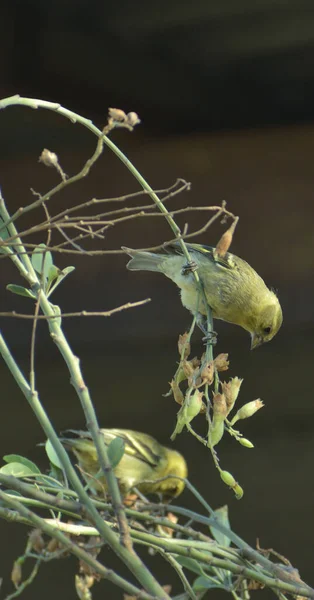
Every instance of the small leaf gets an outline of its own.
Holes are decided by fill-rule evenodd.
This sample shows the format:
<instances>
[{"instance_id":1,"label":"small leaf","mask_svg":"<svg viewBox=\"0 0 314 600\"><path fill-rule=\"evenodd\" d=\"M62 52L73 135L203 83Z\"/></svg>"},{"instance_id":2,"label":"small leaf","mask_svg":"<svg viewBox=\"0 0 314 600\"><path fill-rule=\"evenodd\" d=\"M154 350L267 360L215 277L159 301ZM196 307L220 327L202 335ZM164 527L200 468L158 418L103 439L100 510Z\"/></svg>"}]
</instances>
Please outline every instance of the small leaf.
<instances>
[{"instance_id":1,"label":"small leaf","mask_svg":"<svg viewBox=\"0 0 314 600\"><path fill-rule=\"evenodd\" d=\"M63 275L63 277L65 277L76 269L75 268L74 266L67 266L69 267L65 267L61 272Z\"/></svg>"},{"instance_id":2,"label":"small leaf","mask_svg":"<svg viewBox=\"0 0 314 600\"><path fill-rule=\"evenodd\" d=\"M36 299L36 297L31 291L26 288L25 287L13 284L8 284L6 287L7 290L13 293L21 296L28 297L34 299Z\"/></svg>"},{"instance_id":3,"label":"small leaf","mask_svg":"<svg viewBox=\"0 0 314 600\"><path fill-rule=\"evenodd\" d=\"M48 284L50 284L50 285L59 277L61 272L59 268L54 265L52 265L49 270L48 277Z\"/></svg>"},{"instance_id":4,"label":"small leaf","mask_svg":"<svg viewBox=\"0 0 314 600\"><path fill-rule=\"evenodd\" d=\"M228 514L228 506L226 505L214 511L215 513L215 517L218 523L224 526L225 528L230 530L230 524ZM218 543L223 546L226 547L230 546L231 541L230 538L223 533L213 525L211 524L210 529L213 536Z\"/></svg>"},{"instance_id":5,"label":"small leaf","mask_svg":"<svg viewBox=\"0 0 314 600\"><path fill-rule=\"evenodd\" d=\"M52 285L48 295L49 296L63 280L66 276L75 270L75 268L74 266L70 266L65 268L61 271L62 270L58 270L59 273L54 284L55 285Z\"/></svg>"},{"instance_id":6,"label":"small leaf","mask_svg":"<svg viewBox=\"0 0 314 600\"><path fill-rule=\"evenodd\" d=\"M194 581L193 586L193 591L198 592L200 592L205 589L216 588L222 588L222 584L217 580L214 580L210 578L208 578L204 576L200 576Z\"/></svg>"},{"instance_id":7,"label":"small leaf","mask_svg":"<svg viewBox=\"0 0 314 600\"><path fill-rule=\"evenodd\" d=\"M45 445L45 449L50 462L55 466L62 470L63 470L63 467L55 450L52 444L49 439L48 439Z\"/></svg>"},{"instance_id":8,"label":"small leaf","mask_svg":"<svg viewBox=\"0 0 314 600\"><path fill-rule=\"evenodd\" d=\"M110 461L111 465L113 469L118 465L122 458L124 453L125 447L125 443L123 439L119 437L115 437L110 443L107 448L108 457Z\"/></svg>"},{"instance_id":9,"label":"small leaf","mask_svg":"<svg viewBox=\"0 0 314 600\"><path fill-rule=\"evenodd\" d=\"M44 486L55 487L60 489L63 488L63 484L57 482L57 480L48 475L46 475L40 474L42 475L38 475L34 476L35 480L39 483Z\"/></svg>"},{"instance_id":10,"label":"small leaf","mask_svg":"<svg viewBox=\"0 0 314 600\"><path fill-rule=\"evenodd\" d=\"M176 560L180 565L189 570L197 574L202 575L203 575L203 570L195 559L187 558L189 557L180 556L176 556Z\"/></svg>"},{"instance_id":11,"label":"small leaf","mask_svg":"<svg viewBox=\"0 0 314 600\"><path fill-rule=\"evenodd\" d=\"M42 243L34 249L31 257L31 261L35 271L41 275L43 270L44 277L47 279L51 268L53 264L52 253L47 249L46 245Z\"/></svg>"},{"instance_id":12,"label":"small leaf","mask_svg":"<svg viewBox=\"0 0 314 600\"><path fill-rule=\"evenodd\" d=\"M40 474L41 472L37 465L30 460L25 457L15 454L9 454L11 455L7 455L3 456L3 460L8 463L17 463L21 464L25 466L31 470L33 474Z\"/></svg>"},{"instance_id":13,"label":"small leaf","mask_svg":"<svg viewBox=\"0 0 314 600\"><path fill-rule=\"evenodd\" d=\"M29 476L34 474L33 470L22 464L17 462L12 462L8 464L7 464L0 468L0 473L6 474L7 475L11 475L15 477L24 477Z\"/></svg>"}]
</instances>

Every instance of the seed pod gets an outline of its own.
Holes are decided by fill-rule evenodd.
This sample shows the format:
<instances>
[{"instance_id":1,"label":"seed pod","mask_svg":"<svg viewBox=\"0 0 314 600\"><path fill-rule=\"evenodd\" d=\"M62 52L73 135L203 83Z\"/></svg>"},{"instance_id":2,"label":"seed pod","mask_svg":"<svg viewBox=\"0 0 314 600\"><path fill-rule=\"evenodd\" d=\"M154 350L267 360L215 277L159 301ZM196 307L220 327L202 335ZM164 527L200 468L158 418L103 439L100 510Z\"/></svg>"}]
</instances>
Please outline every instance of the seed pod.
<instances>
[{"instance_id":1,"label":"seed pod","mask_svg":"<svg viewBox=\"0 0 314 600\"><path fill-rule=\"evenodd\" d=\"M265 405L264 404L260 399L257 399L246 404L239 409L236 414L231 421L231 426L239 420L248 418L252 416Z\"/></svg>"},{"instance_id":2,"label":"seed pod","mask_svg":"<svg viewBox=\"0 0 314 600\"><path fill-rule=\"evenodd\" d=\"M18 560L14 562L11 574L11 580L15 587L16 588L18 588L21 582L22 578L22 568L20 563Z\"/></svg>"},{"instance_id":3,"label":"seed pod","mask_svg":"<svg viewBox=\"0 0 314 600\"><path fill-rule=\"evenodd\" d=\"M238 440L241 445L248 448L254 448L254 447L253 443L249 440L245 438L239 438L239 440Z\"/></svg>"},{"instance_id":4,"label":"seed pod","mask_svg":"<svg viewBox=\"0 0 314 600\"><path fill-rule=\"evenodd\" d=\"M225 471L220 471L220 476L224 483L230 487L233 488L237 485L237 483L233 476L230 472L223 470Z\"/></svg>"}]
</instances>

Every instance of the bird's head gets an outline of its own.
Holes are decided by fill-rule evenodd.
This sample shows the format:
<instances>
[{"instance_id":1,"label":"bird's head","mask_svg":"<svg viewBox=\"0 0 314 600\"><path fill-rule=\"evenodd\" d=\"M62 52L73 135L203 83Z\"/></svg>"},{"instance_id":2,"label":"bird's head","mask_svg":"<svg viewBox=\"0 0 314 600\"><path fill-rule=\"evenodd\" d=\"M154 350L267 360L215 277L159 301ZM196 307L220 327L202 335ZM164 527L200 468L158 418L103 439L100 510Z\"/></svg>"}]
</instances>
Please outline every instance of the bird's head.
<instances>
[{"instance_id":1,"label":"bird's head","mask_svg":"<svg viewBox=\"0 0 314 600\"><path fill-rule=\"evenodd\" d=\"M274 292L270 292L270 302L266 305L261 305L260 309L258 313L258 317L255 322L253 331L251 331L251 349L254 349L262 344L271 340L276 335L282 324L283 319L281 306L277 297Z\"/></svg>"}]
</instances>

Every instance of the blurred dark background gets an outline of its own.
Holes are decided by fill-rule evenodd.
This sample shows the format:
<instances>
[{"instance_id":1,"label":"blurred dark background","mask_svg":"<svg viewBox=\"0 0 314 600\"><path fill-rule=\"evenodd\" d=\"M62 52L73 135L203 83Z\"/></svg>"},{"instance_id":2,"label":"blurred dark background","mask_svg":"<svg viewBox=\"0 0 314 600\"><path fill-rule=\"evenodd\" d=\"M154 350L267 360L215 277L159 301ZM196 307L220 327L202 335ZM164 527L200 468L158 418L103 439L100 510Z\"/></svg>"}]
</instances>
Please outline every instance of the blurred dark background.
<instances>
[{"instance_id":1,"label":"blurred dark background","mask_svg":"<svg viewBox=\"0 0 314 600\"><path fill-rule=\"evenodd\" d=\"M219 339L217 351L228 352L231 360L230 374L244 377L240 400L242 404L260 396L267 406L249 422L243 422L242 431L255 443L255 450L246 450L228 438L218 447L222 466L231 471L244 487L245 495L239 503L220 482L207 451L185 433L177 438L175 446L187 456L191 479L214 508L228 502L231 521L237 533L254 545L257 536L262 547L272 547L290 559L309 583L314 584L312 563L313 545L313 403L312 399L314 256L313 222L314 86L314 8L310 2L271 0L228 2L143 2L57 1L46 3L35 1L2 3L0 9L1 58L0 71L1 98L15 94L54 101L93 120L100 127L105 125L108 106L139 112L143 124L132 133L117 131L112 137L154 188L169 188L179 176L191 182L192 189L171 201L171 207L220 204L225 199L230 210L241 217L231 250L248 260L278 293L284 312L284 324L275 340L251 354L248 335L237 327L216 322ZM188 327L191 319L179 302L177 290L169 280L155 274L126 272L126 257L114 254L96 258L57 255L57 266L76 265L76 270L53 296L63 311L106 310L123 303L151 297L150 304L104 319L68 319L63 325L72 346L79 358L102 425L146 430L167 445L175 422L176 405L162 396L177 365L176 336ZM57 153L66 173L75 174L93 152L96 139L87 131L52 112L15 107L0 112L0 184L10 212L34 200L30 187L43 194L58 182L57 173L37 162L44 146ZM41 323L36 346L37 388L56 429L85 427L84 419L64 364ZM0 430L0 454L21 453L46 468L44 451L36 446L44 437L8 370L1 365L2 415ZM117 196L139 190L138 184L113 154L107 149L87 178L52 199L49 207L52 214L85 199ZM172 236L165 223L157 219L132 221L109 231L102 248L117 249L122 245L143 247L161 243ZM34 584L24 594L24 599L60 594L71 600L76 597L73 584L75 561L44 565ZM9 541L0 548L4 597L10 589L9 574L13 560L23 552L26 529L0 522L1 538ZM31 323L1 318L1 324L8 343L28 377ZM30 302L6 292L6 283L23 283L10 263L1 260L1 310L30 311ZM178 219L181 226L188 221L191 230L201 226L207 213L188 213ZM123 598L104 581L95 588L95 597ZM224 229L218 224L197 240L214 245ZM164 563L157 561L156 572L163 583L177 583ZM201 354L201 336L196 333L193 354ZM187 491L181 501L187 506L197 506ZM25 229L32 221L27 217L20 224ZM108 563L120 570L108 552Z\"/></svg>"}]
</instances>

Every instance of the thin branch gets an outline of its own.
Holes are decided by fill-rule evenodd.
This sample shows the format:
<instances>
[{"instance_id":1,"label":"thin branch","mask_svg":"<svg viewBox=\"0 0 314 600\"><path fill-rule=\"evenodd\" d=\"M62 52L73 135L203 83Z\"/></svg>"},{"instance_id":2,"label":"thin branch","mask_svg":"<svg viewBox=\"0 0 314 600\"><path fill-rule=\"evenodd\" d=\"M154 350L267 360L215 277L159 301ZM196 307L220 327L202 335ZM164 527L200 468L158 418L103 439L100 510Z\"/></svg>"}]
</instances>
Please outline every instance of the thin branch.
<instances>
[{"instance_id":1,"label":"thin branch","mask_svg":"<svg viewBox=\"0 0 314 600\"><path fill-rule=\"evenodd\" d=\"M85 562L104 578L109 580L113 583L127 592L135 595L144 600L154 600L153 596L142 591L118 575L113 571L106 568L80 546L72 542L69 537L53 526L48 522L31 511L16 499L0 490L0 499L8 506L18 513L34 526L50 536L58 540L60 544L66 548L80 560ZM168 599L165 593L163 598Z\"/></svg>"},{"instance_id":2,"label":"thin branch","mask_svg":"<svg viewBox=\"0 0 314 600\"><path fill-rule=\"evenodd\" d=\"M109 317L116 313L124 310L141 306L146 304L151 301L150 297L140 301L133 302L129 302L125 304L107 311L100 311L96 312L82 311L70 313L63 313L51 315L34 315L19 313L14 312L16 311L8 312L0 312L0 317L11 317L23 319L34 320L46 320L62 318L75 317Z\"/></svg>"}]
</instances>

